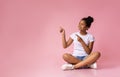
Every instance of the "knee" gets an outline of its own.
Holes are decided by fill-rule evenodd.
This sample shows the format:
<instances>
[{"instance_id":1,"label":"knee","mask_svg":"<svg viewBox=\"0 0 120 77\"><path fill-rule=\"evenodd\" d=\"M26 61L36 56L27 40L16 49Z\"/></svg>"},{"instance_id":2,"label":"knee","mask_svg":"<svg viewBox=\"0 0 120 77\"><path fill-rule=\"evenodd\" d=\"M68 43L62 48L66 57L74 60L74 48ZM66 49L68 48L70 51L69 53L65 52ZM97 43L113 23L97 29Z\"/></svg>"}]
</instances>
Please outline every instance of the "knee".
<instances>
[{"instance_id":1,"label":"knee","mask_svg":"<svg viewBox=\"0 0 120 77\"><path fill-rule=\"evenodd\" d=\"M94 52L95 55L99 57L101 56L101 53L97 51L98 52Z\"/></svg>"},{"instance_id":2,"label":"knee","mask_svg":"<svg viewBox=\"0 0 120 77\"><path fill-rule=\"evenodd\" d=\"M69 53L65 53L64 55L63 53L63 58L64 60L68 59L70 54Z\"/></svg>"}]
</instances>

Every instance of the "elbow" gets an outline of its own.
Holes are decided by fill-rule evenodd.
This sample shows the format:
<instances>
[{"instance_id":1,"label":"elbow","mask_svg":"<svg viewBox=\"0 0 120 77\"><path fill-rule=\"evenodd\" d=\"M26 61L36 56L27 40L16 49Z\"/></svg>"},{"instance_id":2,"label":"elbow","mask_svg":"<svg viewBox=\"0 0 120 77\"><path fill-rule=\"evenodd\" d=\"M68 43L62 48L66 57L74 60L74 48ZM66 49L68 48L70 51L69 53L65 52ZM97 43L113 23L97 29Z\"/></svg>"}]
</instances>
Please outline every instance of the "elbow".
<instances>
[{"instance_id":1,"label":"elbow","mask_svg":"<svg viewBox=\"0 0 120 77\"><path fill-rule=\"evenodd\" d=\"M66 47L68 46L63 46L64 49L68 48Z\"/></svg>"},{"instance_id":2,"label":"elbow","mask_svg":"<svg viewBox=\"0 0 120 77\"><path fill-rule=\"evenodd\" d=\"M93 51L89 50L88 53L89 54Z\"/></svg>"}]
</instances>

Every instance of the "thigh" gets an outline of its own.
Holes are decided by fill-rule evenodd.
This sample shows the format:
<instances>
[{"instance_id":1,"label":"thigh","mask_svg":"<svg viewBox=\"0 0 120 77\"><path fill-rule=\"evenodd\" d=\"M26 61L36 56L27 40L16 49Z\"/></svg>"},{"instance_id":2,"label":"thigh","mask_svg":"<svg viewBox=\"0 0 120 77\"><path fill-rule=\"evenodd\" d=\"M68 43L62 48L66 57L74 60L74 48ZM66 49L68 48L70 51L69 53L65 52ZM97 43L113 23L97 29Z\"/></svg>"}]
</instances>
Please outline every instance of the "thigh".
<instances>
[{"instance_id":1,"label":"thigh","mask_svg":"<svg viewBox=\"0 0 120 77\"><path fill-rule=\"evenodd\" d=\"M72 55L68 53L65 53L63 56L64 60L68 62L68 63L75 64L79 63L79 62L82 60L78 59Z\"/></svg>"},{"instance_id":2,"label":"thigh","mask_svg":"<svg viewBox=\"0 0 120 77\"><path fill-rule=\"evenodd\" d=\"M89 62L91 64L97 61L100 56L99 52L92 52L86 57L85 57L84 61Z\"/></svg>"},{"instance_id":3,"label":"thigh","mask_svg":"<svg viewBox=\"0 0 120 77\"><path fill-rule=\"evenodd\" d=\"M85 58L85 59L90 58L94 58L95 59L100 57L100 53L98 52L92 52L86 57Z\"/></svg>"}]
</instances>

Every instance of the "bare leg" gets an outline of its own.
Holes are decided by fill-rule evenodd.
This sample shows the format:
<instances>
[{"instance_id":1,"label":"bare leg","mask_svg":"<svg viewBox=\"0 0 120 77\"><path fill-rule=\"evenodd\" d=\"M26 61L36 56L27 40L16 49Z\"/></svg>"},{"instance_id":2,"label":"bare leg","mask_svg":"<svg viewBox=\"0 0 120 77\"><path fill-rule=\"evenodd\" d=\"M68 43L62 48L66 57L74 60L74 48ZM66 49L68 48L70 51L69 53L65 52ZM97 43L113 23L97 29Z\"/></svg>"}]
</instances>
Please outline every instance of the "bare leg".
<instances>
[{"instance_id":1,"label":"bare leg","mask_svg":"<svg viewBox=\"0 0 120 77\"><path fill-rule=\"evenodd\" d=\"M75 65L74 66L75 69L88 65L89 65L97 61L100 56L100 53L98 52L92 52L86 59L80 62Z\"/></svg>"},{"instance_id":2,"label":"bare leg","mask_svg":"<svg viewBox=\"0 0 120 77\"><path fill-rule=\"evenodd\" d=\"M68 63L72 64L76 64L82 61L76 58L70 54L69 53L65 53L64 55L63 53L63 59Z\"/></svg>"}]
</instances>

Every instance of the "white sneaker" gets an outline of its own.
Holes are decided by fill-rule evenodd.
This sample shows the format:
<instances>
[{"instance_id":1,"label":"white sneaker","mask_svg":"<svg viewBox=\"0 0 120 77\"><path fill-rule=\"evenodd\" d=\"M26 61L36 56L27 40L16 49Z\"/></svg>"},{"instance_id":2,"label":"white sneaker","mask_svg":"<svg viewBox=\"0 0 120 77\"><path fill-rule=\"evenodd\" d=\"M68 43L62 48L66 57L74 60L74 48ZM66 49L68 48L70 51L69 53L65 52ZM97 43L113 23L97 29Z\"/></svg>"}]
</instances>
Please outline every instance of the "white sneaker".
<instances>
[{"instance_id":1,"label":"white sneaker","mask_svg":"<svg viewBox=\"0 0 120 77\"><path fill-rule=\"evenodd\" d=\"M96 62L92 64L89 66L89 67L93 69L96 69L97 67L97 63Z\"/></svg>"},{"instance_id":2,"label":"white sneaker","mask_svg":"<svg viewBox=\"0 0 120 77\"><path fill-rule=\"evenodd\" d=\"M74 65L70 64L66 64L62 65L61 69L62 67L62 70L73 70L74 69Z\"/></svg>"}]
</instances>

